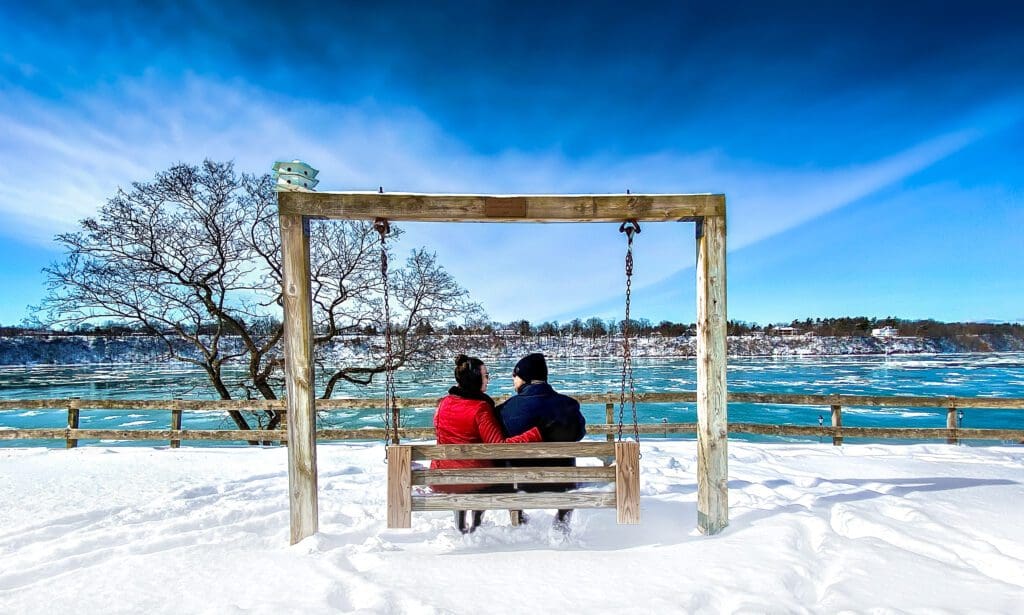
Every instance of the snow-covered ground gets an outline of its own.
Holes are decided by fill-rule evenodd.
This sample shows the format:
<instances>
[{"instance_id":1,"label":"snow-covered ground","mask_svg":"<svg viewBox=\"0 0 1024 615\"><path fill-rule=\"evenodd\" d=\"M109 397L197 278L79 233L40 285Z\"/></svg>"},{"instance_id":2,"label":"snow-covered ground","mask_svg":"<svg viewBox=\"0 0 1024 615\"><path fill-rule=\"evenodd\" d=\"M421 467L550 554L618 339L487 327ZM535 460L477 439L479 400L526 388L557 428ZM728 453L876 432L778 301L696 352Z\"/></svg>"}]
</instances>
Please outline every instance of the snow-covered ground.
<instances>
[{"instance_id":1,"label":"snow-covered ground","mask_svg":"<svg viewBox=\"0 0 1024 615\"><path fill-rule=\"evenodd\" d=\"M411 530L387 530L384 523L385 471L380 444L320 445L320 533L289 547L286 449L79 448L74 450L0 449L0 613L564 613L1024 613L1024 447L762 444L730 442L731 525L711 538L696 533L696 444L692 441L652 441L643 443L641 526L616 526L612 510L577 511L569 537L551 531L552 511L536 511L527 526L513 529L504 513L489 513L475 535L458 535L448 513L415 513Z\"/></svg>"}]
</instances>

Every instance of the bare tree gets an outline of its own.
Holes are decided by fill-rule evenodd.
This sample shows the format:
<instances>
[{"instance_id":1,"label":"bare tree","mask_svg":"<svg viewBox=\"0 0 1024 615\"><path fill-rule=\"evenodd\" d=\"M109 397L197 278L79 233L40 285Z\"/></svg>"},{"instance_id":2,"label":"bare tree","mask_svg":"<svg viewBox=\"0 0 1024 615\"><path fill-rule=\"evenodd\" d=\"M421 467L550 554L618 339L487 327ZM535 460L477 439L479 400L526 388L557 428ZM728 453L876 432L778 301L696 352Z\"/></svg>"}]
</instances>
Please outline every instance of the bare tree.
<instances>
[{"instance_id":1,"label":"bare tree","mask_svg":"<svg viewBox=\"0 0 1024 615\"><path fill-rule=\"evenodd\" d=\"M232 163L206 161L200 166L179 164L157 174L152 182L132 184L130 191L122 189L101 208L97 217L81 220L81 230L56 236L67 252L64 260L47 268L48 292L41 307L49 323L67 326L111 318L141 326L162 341L169 358L201 366L218 396L275 399L282 381L281 260L277 209L270 177L235 173ZM338 365L328 350L368 331L382 332L391 327L396 367L436 358L440 343L427 333L448 320L478 318L483 311L425 249L414 249L402 267L390 266L392 323L383 323L379 236L370 223L357 221L314 221L311 226L310 245L315 355L320 372L327 374L321 395L328 398L341 380L365 385L386 368L380 344L371 344L347 365ZM260 426L273 429L281 422L280 412L251 415ZM226 376L226 365L245 365L244 378L232 380ZM240 429L251 428L245 415L236 411L230 415ZM401 234L393 225L391 239Z\"/></svg>"}]
</instances>

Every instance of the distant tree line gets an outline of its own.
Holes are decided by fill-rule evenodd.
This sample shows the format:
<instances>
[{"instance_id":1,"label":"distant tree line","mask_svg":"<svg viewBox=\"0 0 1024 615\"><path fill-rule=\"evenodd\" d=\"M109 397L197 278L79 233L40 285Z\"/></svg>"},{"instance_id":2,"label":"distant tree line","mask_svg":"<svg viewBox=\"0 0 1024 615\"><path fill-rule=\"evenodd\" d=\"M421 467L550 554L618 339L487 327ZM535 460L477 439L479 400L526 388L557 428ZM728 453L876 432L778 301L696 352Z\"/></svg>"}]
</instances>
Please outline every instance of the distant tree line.
<instances>
[{"instance_id":1,"label":"distant tree line","mask_svg":"<svg viewBox=\"0 0 1024 615\"><path fill-rule=\"evenodd\" d=\"M948 338L966 335L1007 335L1024 339L1024 324L1016 323L980 323L964 322L946 323L930 319L920 320L902 319L890 316L885 318L853 317L804 319L792 321L787 325L802 332L809 332L817 335L842 337L851 336L870 336L874 328L893 327L900 336L933 338Z\"/></svg>"},{"instance_id":2,"label":"distant tree line","mask_svg":"<svg viewBox=\"0 0 1024 615\"><path fill-rule=\"evenodd\" d=\"M895 328L900 336L938 338L972 335L1007 335L1024 339L1024 324L998 323L946 323L930 319L914 320L896 318L842 317L795 320L788 323L762 324L731 319L727 324L728 335L735 336L763 333L770 335L782 328L794 329L799 333L839 337L870 336L873 329L890 326ZM422 333L457 335L499 335L529 337L571 336L593 338L621 334L629 323L630 334L640 337L678 337L696 334L696 323L661 321L657 323L645 318L629 321L595 317L584 319L574 319L568 322L548 321L533 323L527 320L515 320L507 322L480 320L460 324L450 323L436 329L432 327ZM380 333L372 327L366 327L363 333L369 335Z\"/></svg>"},{"instance_id":3,"label":"distant tree line","mask_svg":"<svg viewBox=\"0 0 1024 615\"><path fill-rule=\"evenodd\" d=\"M528 337L548 337L563 336L584 337L593 339L622 333L628 323L631 335L648 336L654 334L678 336L695 333L695 323L675 323L663 321L655 325L649 319L636 319L627 323L623 320L605 319L595 316L585 319L578 318L564 323L556 321L546 321L535 324L527 320L516 320L504 323L495 321L475 321L461 324L450 323L438 333L453 335L494 335Z\"/></svg>"},{"instance_id":4,"label":"distant tree line","mask_svg":"<svg viewBox=\"0 0 1024 615\"><path fill-rule=\"evenodd\" d=\"M44 325L0 326L0 335L96 336L154 335L160 332L169 332L158 323L136 322L123 322L108 320L102 323L83 322L70 325L60 329L50 328ZM197 335L216 335L220 334L239 335L244 331L256 331L262 333L272 331L282 324L280 319L272 317L242 319L228 325L219 325L215 322L201 322L196 325L182 327L187 333Z\"/></svg>"},{"instance_id":5,"label":"distant tree line","mask_svg":"<svg viewBox=\"0 0 1024 615\"><path fill-rule=\"evenodd\" d=\"M809 333L820 336L842 337L871 336L873 328L894 327L900 337L948 338L976 335L1005 335L1024 339L1024 323L1002 323L942 322L931 319L917 320L895 318L840 317L807 319L763 325L753 322L730 320L727 325L728 335L772 334L784 327L799 333ZM416 335L483 335L535 337L575 336L594 339L622 333L628 323L631 335L642 337L675 337L696 335L696 324L663 320L657 323L645 318L629 321L595 317L576 319L567 322L547 321L535 324L527 320L503 322L478 319L463 323L451 322L435 326L427 322L421 322L415 328ZM38 326L0 326L0 336L28 335L75 335L98 336L151 335L155 325L107 321L103 323L83 323L59 330ZM272 331L281 325L278 319L269 317L244 323L247 330ZM225 333L223 326L211 322L192 327L190 332L201 335ZM348 332L353 335L371 336L384 333L380 326L370 324Z\"/></svg>"},{"instance_id":6,"label":"distant tree line","mask_svg":"<svg viewBox=\"0 0 1024 615\"><path fill-rule=\"evenodd\" d=\"M894 327L900 336L935 338L948 338L967 335L1007 335L1024 339L1024 324L1000 323L976 323L968 322L946 323L930 319L916 320L895 318L842 317L795 320L788 323L762 324L731 319L727 324L727 335L736 336L762 333L770 335L782 328L815 335L836 337L871 336L873 328ZM436 332L457 335L485 335L498 334L528 337L575 336L593 338L622 334L628 323L630 334L640 337L678 337L696 334L696 323L661 321L656 323L644 318L629 321L592 317L587 319L575 319L565 323L546 321L535 324L527 320L517 320L504 323L483 321L457 325L453 323Z\"/></svg>"}]
</instances>

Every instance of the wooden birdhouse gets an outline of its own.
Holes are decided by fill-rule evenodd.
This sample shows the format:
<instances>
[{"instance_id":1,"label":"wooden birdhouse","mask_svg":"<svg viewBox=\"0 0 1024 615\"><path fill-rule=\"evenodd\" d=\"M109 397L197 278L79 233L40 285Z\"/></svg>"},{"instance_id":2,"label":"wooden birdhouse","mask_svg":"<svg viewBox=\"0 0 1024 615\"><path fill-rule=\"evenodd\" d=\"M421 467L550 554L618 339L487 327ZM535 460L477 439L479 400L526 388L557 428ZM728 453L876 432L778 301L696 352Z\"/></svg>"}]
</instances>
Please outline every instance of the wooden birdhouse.
<instances>
[{"instance_id":1,"label":"wooden birdhouse","mask_svg":"<svg viewBox=\"0 0 1024 615\"><path fill-rule=\"evenodd\" d=\"M312 191L319 182L316 178L319 171L307 164L298 160L288 162L275 162L273 166L273 178L275 182L273 190L277 192L286 191L302 191L307 190Z\"/></svg>"}]
</instances>

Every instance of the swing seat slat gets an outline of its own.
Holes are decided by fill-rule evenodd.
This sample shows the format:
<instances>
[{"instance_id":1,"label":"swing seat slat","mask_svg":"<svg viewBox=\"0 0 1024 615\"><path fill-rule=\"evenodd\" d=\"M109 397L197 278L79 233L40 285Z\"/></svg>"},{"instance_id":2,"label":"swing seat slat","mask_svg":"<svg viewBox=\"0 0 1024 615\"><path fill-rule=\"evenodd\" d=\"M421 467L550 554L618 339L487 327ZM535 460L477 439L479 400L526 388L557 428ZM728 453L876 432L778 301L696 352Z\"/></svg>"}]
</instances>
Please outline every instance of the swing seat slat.
<instances>
[{"instance_id":1,"label":"swing seat slat","mask_svg":"<svg viewBox=\"0 0 1024 615\"><path fill-rule=\"evenodd\" d=\"M606 483L615 481L615 469L611 467L586 467L521 467L415 470L412 471L412 485L472 484L539 483L555 483L578 482Z\"/></svg>"},{"instance_id":2,"label":"swing seat slat","mask_svg":"<svg viewBox=\"0 0 1024 615\"><path fill-rule=\"evenodd\" d=\"M583 492L581 493L550 493L484 494L471 493L463 494L438 494L427 496L412 496L412 511L482 510L559 509L594 508L615 508L615 492Z\"/></svg>"},{"instance_id":3,"label":"swing seat slat","mask_svg":"<svg viewBox=\"0 0 1024 615\"><path fill-rule=\"evenodd\" d=\"M637 524L640 519L639 496L639 444L635 442L575 442L563 443L440 445L391 445L387 447L388 468L387 515L389 528L410 528L412 511L565 509L586 508L615 508L619 524ZM413 469L412 460L453 459L477 459L500 460L570 458L614 458L614 466L540 467L503 467L452 469ZM542 485L568 482L608 483L610 491L543 491L494 494L484 493L448 493L412 494L413 485L478 484Z\"/></svg>"},{"instance_id":4,"label":"swing seat slat","mask_svg":"<svg viewBox=\"0 0 1024 615\"><path fill-rule=\"evenodd\" d=\"M521 459L526 458L539 459L593 457L605 457L615 455L615 442L537 442L526 444L460 444L438 445L412 445L412 459L417 461L447 459Z\"/></svg>"}]
</instances>

